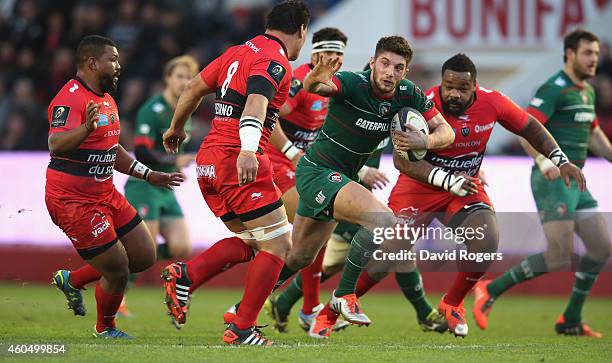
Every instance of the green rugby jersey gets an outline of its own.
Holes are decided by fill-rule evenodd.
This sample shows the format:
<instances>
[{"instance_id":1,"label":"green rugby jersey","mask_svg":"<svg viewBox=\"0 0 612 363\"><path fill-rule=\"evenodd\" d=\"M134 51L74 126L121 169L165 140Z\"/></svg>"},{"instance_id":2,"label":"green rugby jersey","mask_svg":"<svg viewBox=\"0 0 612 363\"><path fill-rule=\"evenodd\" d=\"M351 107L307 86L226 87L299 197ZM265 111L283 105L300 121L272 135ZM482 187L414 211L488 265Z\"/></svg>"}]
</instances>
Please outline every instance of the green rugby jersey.
<instances>
[{"instance_id":1,"label":"green rugby jersey","mask_svg":"<svg viewBox=\"0 0 612 363\"><path fill-rule=\"evenodd\" d=\"M562 69L546 81L537 91L535 95L531 100L527 111L545 125L571 162L582 168L587 156L589 136L592 128L596 127L598 123L595 113L595 94L592 86L587 83L583 86L575 84Z\"/></svg>"},{"instance_id":2,"label":"green rugby jersey","mask_svg":"<svg viewBox=\"0 0 612 363\"><path fill-rule=\"evenodd\" d=\"M170 126L174 111L172 107L167 102L161 93L150 98L140 108L137 114L135 129L135 146L145 146L155 151L165 153L163 142L163 134ZM146 165L152 169L164 172L172 172L177 170L175 164L160 164ZM184 153L184 145L186 145L189 139L189 134L191 130L191 119L188 120L185 126L185 130L188 136L179 149L179 153Z\"/></svg>"},{"instance_id":3,"label":"green rugby jersey","mask_svg":"<svg viewBox=\"0 0 612 363\"><path fill-rule=\"evenodd\" d=\"M375 96L370 81L371 70L361 72L341 71L334 76L333 81L338 89L337 94L331 96L325 121L315 141L307 151L305 156L307 161L343 173L353 179L357 179L357 173L377 147L389 134L393 116L403 107L411 107L422 113L425 119L429 119L438 113L433 104L415 84L408 80L403 79L398 86L395 93L392 97L385 99Z\"/></svg>"}]
</instances>

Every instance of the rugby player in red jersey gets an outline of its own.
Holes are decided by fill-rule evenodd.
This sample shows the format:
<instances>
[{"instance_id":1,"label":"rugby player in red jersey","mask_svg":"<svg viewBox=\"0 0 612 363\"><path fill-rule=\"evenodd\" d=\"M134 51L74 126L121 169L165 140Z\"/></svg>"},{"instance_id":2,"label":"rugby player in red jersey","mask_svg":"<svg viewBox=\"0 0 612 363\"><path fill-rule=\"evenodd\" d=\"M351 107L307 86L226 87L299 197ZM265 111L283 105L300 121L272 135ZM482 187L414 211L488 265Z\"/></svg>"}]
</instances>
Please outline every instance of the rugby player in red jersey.
<instances>
[{"instance_id":1,"label":"rugby player in red jersey","mask_svg":"<svg viewBox=\"0 0 612 363\"><path fill-rule=\"evenodd\" d=\"M122 298L129 274L146 270L155 262L155 243L148 230L134 209L113 185L113 174L114 170L146 180L152 185L171 188L180 184L185 177L180 173L164 173L151 170L131 157L119 143L120 121L116 103L109 93L116 90L120 72L119 55L113 40L104 37L93 35L82 38L76 52L78 67L76 77L68 81L53 99L48 107L48 117L50 125L48 142L51 158L46 175L45 201L52 221L69 237L77 251L89 264L76 271L59 270L53 275L53 282L66 296L69 308L77 315L86 315L80 290L86 283L98 280L95 293L98 317L94 336L107 338L132 338L116 327L114 318Z\"/></svg>"},{"instance_id":2,"label":"rugby player in red jersey","mask_svg":"<svg viewBox=\"0 0 612 363\"><path fill-rule=\"evenodd\" d=\"M184 125L187 119L196 108L204 95L215 92L215 114L210 132L203 142L196 159L198 182L206 203L216 216L220 218L236 236L220 240L202 254L185 263L180 262L167 266L163 271L168 311L177 326L185 323L190 293L210 278L236 264L253 259L246 277L246 284L241 306L234 321L227 327L223 339L226 344L271 345L271 341L263 337L255 325L255 319L273 288L284 263L285 256L291 247L290 228L279 190L274 183L272 166L266 152L270 136L279 117L279 109L285 102L289 93L292 71L289 61L297 58L304 43L310 16L308 8L301 1L287 1L275 6L267 16L265 33L237 46L232 47L213 61L189 83L179 99L171 126L164 135L164 144L168 152L175 152L185 138Z\"/></svg>"},{"instance_id":3,"label":"rugby player in red jersey","mask_svg":"<svg viewBox=\"0 0 612 363\"><path fill-rule=\"evenodd\" d=\"M563 155L554 139L538 121L500 92L482 87L476 82L476 67L465 54L456 54L442 65L442 84L431 89L426 93L456 132L455 141L446 148L429 151L423 161L409 162L394 155L394 164L402 172L390 195L388 204L401 221L414 221L414 226L429 225L434 217L441 218L441 222L450 227L478 228L484 226L482 236L466 239L465 244L468 251L478 253L496 253L498 244L498 227L492 204L481 182L477 177L489 137L496 122L512 132L523 137L542 154L548 155L552 162L559 166L563 176L567 181L571 177L584 187L584 178L580 170ZM459 261L457 275L449 291L440 301L439 312L446 317L450 331L457 336L466 336L468 332L463 301L469 291L484 274L492 261ZM369 273L365 270L359 278L356 292L358 296L365 294L370 288L384 277L388 272ZM333 324L333 320L322 318L316 320L317 328L323 330Z\"/></svg>"},{"instance_id":4,"label":"rugby player in red jersey","mask_svg":"<svg viewBox=\"0 0 612 363\"><path fill-rule=\"evenodd\" d=\"M274 181L281 192L289 222L292 223L297 209L299 196L295 186L295 168L303 153L315 139L325 119L330 99L313 93L309 93L303 89L303 83L306 76L320 61L324 63L336 58L342 62L347 41L346 35L336 28L323 28L313 33L311 60L294 69L288 99L280 110L280 120L271 136L268 154L273 167ZM303 308L300 312L300 317L306 324L316 316L317 307L322 307L319 302L319 286L325 246L312 264L301 272L301 278L304 300ZM384 186L388 181L385 174L372 167L364 166L359 174L362 181L367 185ZM282 332L286 331L287 317L277 312L274 299L272 296L265 306L267 311L276 321L275 327ZM230 306L224 317L226 323L232 322L240 303Z\"/></svg>"}]
</instances>

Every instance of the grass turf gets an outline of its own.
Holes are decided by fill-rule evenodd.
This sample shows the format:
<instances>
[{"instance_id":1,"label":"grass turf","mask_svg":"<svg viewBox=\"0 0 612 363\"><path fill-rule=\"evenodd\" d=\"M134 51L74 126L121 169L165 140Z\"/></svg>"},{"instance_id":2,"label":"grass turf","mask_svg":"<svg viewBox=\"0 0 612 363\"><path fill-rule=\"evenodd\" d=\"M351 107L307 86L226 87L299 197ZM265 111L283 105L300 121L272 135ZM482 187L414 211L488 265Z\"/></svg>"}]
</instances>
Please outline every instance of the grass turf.
<instances>
[{"instance_id":1,"label":"grass turf","mask_svg":"<svg viewBox=\"0 0 612 363\"><path fill-rule=\"evenodd\" d=\"M180 331L175 330L165 315L161 288L138 287L128 293L129 307L136 317L118 320L118 326L138 338L132 341L111 341L92 338L95 313L94 288L85 291L85 303L89 310L86 317L76 317L67 309L63 295L52 286L0 284L0 344L20 342L67 344L68 354L55 358L44 357L45 361L114 362L194 361L303 362L342 361L430 361L434 362L457 361L567 362L609 361L612 354L612 318L610 299L588 299L584 318L596 329L604 333L604 338L599 340L558 336L553 331L553 323L565 306L566 298L531 296L505 296L497 302L493 310L490 327L486 332L480 331L469 313L468 318L470 333L466 339L456 338L449 334L423 333L418 328L411 308L399 292L390 294L372 293L361 300L373 323L370 327L350 327L343 332L333 334L329 342L309 339L297 325L296 312L291 316L290 333L281 335L274 332L271 327L263 329L266 335L283 345L266 349L246 347L232 348L221 344L223 328L222 315L226 308L242 296L240 291L202 289L195 295L187 325ZM22 357L19 361L38 360L42 357ZM439 296L429 295L430 301L435 304ZM268 319L262 314L259 323L269 323ZM471 299L465 302L469 312L472 305ZM8 358L6 353L0 353L0 360Z\"/></svg>"}]
</instances>

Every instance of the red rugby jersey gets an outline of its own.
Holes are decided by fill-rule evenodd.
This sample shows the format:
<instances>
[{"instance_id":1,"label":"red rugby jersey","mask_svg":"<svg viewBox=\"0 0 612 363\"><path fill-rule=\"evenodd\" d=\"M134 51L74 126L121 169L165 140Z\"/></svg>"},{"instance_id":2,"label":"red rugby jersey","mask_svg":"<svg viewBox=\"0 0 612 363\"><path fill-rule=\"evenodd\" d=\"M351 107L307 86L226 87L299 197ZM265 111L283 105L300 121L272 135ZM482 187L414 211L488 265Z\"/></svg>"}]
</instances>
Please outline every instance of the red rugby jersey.
<instances>
[{"instance_id":1,"label":"red rugby jersey","mask_svg":"<svg viewBox=\"0 0 612 363\"><path fill-rule=\"evenodd\" d=\"M476 88L474 101L464 114L458 117L445 112L442 106L440 86L436 86L426 92L427 97L433 100L436 107L441 113L455 132L455 141L446 148L429 151L424 159L447 170L454 172L465 172L469 175L473 176L477 174L482 162L488 141L496 122L500 123L511 132L517 133L525 127L528 121L528 116L527 112L514 103L511 99L500 92L495 90L490 90L480 86Z\"/></svg>"},{"instance_id":2,"label":"red rugby jersey","mask_svg":"<svg viewBox=\"0 0 612 363\"><path fill-rule=\"evenodd\" d=\"M313 68L313 64L307 63L300 66L294 70L287 102L290 106L292 110L290 114L280 119L280 123L286 136L294 143L294 145L302 150L306 150L314 140L325 119L327 113L329 98L308 92L303 89L303 83L306 76ZM269 149L270 157L285 157L281 152L270 146Z\"/></svg>"},{"instance_id":3,"label":"red rugby jersey","mask_svg":"<svg viewBox=\"0 0 612 363\"><path fill-rule=\"evenodd\" d=\"M215 105L215 115L210 132L203 142L202 147L206 145L217 145L237 147L241 146L239 134L239 121L246 101L247 81L250 76L261 76L268 80L276 90L274 97L269 103L263 131L259 146L261 150L266 150L270 135L279 117L278 113L280 108L287 98L289 92L292 70L287 57L287 51L283 43L277 38L267 33L256 37L241 45L233 46L220 56L211 62L200 74L205 83L216 90Z\"/></svg>"},{"instance_id":4,"label":"red rugby jersey","mask_svg":"<svg viewBox=\"0 0 612 363\"><path fill-rule=\"evenodd\" d=\"M107 93L99 94L90 89L82 80L76 78L68 81L53 99L48 107L49 135L54 133L67 131L77 127L84 123L86 119L86 106L91 99L100 106L100 116L97 129L90 133L78 148L66 155L51 155L51 160L47 168L46 194L55 197L69 197L77 199L93 199L98 200L113 190L113 175L120 133L120 122L117 106L112 96Z\"/></svg>"}]
</instances>

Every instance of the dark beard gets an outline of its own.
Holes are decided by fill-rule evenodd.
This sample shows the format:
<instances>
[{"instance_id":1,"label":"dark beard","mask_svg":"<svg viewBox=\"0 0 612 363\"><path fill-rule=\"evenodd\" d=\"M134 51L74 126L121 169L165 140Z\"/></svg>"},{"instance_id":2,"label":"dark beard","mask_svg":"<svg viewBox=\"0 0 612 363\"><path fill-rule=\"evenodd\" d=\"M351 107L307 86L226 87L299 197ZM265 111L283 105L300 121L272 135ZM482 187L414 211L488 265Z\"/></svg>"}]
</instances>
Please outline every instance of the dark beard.
<instances>
[{"instance_id":1,"label":"dark beard","mask_svg":"<svg viewBox=\"0 0 612 363\"><path fill-rule=\"evenodd\" d=\"M463 115L468 108L473 104L475 97L476 96L472 95L471 99L464 105L460 107L460 109L456 111L453 111L448 108L446 103L442 101L442 107L444 112L448 114L452 115L456 117Z\"/></svg>"},{"instance_id":2,"label":"dark beard","mask_svg":"<svg viewBox=\"0 0 612 363\"><path fill-rule=\"evenodd\" d=\"M576 76L577 77L582 81L589 79L591 76L585 73L581 72L581 71L578 65L574 65L573 71Z\"/></svg>"},{"instance_id":3,"label":"dark beard","mask_svg":"<svg viewBox=\"0 0 612 363\"><path fill-rule=\"evenodd\" d=\"M101 90L105 93L109 93L113 92L117 90L117 86L113 81L114 75L104 75L102 76L101 76L99 81Z\"/></svg>"},{"instance_id":4,"label":"dark beard","mask_svg":"<svg viewBox=\"0 0 612 363\"><path fill-rule=\"evenodd\" d=\"M442 103L442 107L445 113L455 116L459 116L463 114L466 108L467 107L462 107L458 110L457 111L451 110L448 108L447 103L443 102Z\"/></svg>"}]
</instances>

